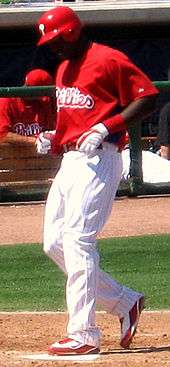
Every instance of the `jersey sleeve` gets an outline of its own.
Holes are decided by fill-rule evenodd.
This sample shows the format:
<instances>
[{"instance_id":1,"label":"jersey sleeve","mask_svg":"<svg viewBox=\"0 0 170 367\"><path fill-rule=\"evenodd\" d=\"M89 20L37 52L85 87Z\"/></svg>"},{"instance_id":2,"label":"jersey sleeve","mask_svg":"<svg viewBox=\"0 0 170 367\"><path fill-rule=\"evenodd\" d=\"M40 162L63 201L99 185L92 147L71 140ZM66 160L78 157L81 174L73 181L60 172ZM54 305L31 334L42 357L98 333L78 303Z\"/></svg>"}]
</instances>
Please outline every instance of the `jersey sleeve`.
<instances>
[{"instance_id":1,"label":"jersey sleeve","mask_svg":"<svg viewBox=\"0 0 170 367\"><path fill-rule=\"evenodd\" d=\"M10 117L10 107L9 102L7 98L0 98L0 138L4 137L9 131L10 129L11 120Z\"/></svg>"},{"instance_id":2,"label":"jersey sleeve","mask_svg":"<svg viewBox=\"0 0 170 367\"><path fill-rule=\"evenodd\" d=\"M119 100L120 106L125 107L131 102L146 96L152 95L159 94L158 90L153 84L147 75L132 62L127 56L120 52L116 56L114 60L114 68L116 64L117 73L116 78L116 82L118 90ZM113 74L115 78L115 71Z\"/></svg>"}]
</instances>

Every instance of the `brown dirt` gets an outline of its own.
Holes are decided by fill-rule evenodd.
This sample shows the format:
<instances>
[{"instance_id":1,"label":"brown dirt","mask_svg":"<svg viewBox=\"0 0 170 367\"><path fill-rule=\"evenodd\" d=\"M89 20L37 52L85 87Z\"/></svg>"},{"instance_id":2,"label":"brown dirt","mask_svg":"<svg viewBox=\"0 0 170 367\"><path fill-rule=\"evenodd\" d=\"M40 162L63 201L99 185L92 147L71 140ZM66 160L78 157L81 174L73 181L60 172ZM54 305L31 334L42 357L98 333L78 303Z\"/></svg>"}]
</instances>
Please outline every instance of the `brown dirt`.
<instances>
[{"instance_id":1,"label":"brown dirt","mask_svg":"<svg viewBox=\"0 0 170 367\"><path fill-rule=\"evenodd\" d=\"M99 237L132 236L147 234L155 234L170 233L170 222L169 218L170 208L170 196L163 197L149 197L145 198L139 197L135 199L123 197L115 200L110 218L101 232ZM44 203L39 204L35 202L34 204L24 205L0 205L0 244L32 243L41 243L42 241L44 207Z\"/></svg>"},{"instance_id":2,"label":"brown dirt","mask_svg":"<svg viewBox=\"0 0 170 367\"><path fill-rule=\"evenodd\" d=\"M126 350L121 349L119 345L119 325L118 320L107 314L97 314L97 323L100 327L102 332L102 337L101 356L94 362L89 364L92 367L130 367L134 366L147 367L168 367L170 364L170 312L164 312L166 311L151 313L147 311L142 313L137 333L130 349ZM1 331L0 334L0 367L48 367L57 366L61 367L80 366L85 367L88 363L64 362L30 361L22 358L23 355L45 353L49 344L63 337L66 333L65 328L67 317L64 313L60 314L21 314L0 314Z\"/></svg>"},{"instance_id":3,"label":"brown dirt","mask_svg":"<svg viewBox=\"0 0 170 367\"><path fill-rule=\"evenodd\" d=\"M102 345L100 357L94 362L88 362L34 361L23 359L22 355L26 354L45 353L49 344L61 338L66 335L66 331L67 315L63 313L0 313L0 367L50 367L54 366L61 367L81 366L102 367L166 367L170 366L170 312L167 311L155 312L144 311L141 316L140 322L137 333L130 350L119 349L119 330L120 328L118 320L109 315L102 313L97 313L97 322L101 329L102 333ZM125 198L120 198L116 200L110 217L99 237L124 236L130 236L147 234L170 233L170 223L169 219L170 207L170 197L149 197L133 199ZM1 205L0 208L1 225L0 230L0 244L31 243L42 243L42 238L44 203L40 204L18 205Z\"/></svg>"}]
</instances>

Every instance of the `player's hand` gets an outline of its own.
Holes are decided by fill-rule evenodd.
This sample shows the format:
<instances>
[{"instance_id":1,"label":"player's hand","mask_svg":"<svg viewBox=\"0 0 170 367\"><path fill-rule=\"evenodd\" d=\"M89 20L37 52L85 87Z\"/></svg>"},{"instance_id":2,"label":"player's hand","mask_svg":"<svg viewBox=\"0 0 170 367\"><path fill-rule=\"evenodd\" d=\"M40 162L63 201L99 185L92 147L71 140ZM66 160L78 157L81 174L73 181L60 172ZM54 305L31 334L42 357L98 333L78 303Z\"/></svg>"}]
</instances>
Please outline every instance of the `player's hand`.
<instances>
[{"instance_id":1,"label":"player's hand","mask_svg":"<svg viewBox=\"0 0 170 367\"><path fill-rule=\"evenodd\" d=\"M54 138L55 133L56 135L56 130L46 130L43 134L44 138L49 139L51 142Z\"/></svg>"},{"instance_id":2,"label":"player's hand","mask_svg":"<svg viewBox=\"0 0 170 367\"><path fill-rule=\"evenodd\" d=\"M51 149L51 143L53 139L55 134L55 130L53 131L46 131L39 134L36 140L36 143L37 153L42 154L48 154L48 153Z\"/></svg>"},{"instance_id":3,"label":"player's hand","mask_svg":"<svg viewBox=\"0 0 170 367\"><path fill-rule=\"evenodd\" d=\"M85 153L89 154L93 152L100 146L104 139L109 133L107 129L103 123L99 123L90 128L87 132L83 133L77 141L76 145L76 149L81 152L85 152Z\"/></svg>"}]
</instances>

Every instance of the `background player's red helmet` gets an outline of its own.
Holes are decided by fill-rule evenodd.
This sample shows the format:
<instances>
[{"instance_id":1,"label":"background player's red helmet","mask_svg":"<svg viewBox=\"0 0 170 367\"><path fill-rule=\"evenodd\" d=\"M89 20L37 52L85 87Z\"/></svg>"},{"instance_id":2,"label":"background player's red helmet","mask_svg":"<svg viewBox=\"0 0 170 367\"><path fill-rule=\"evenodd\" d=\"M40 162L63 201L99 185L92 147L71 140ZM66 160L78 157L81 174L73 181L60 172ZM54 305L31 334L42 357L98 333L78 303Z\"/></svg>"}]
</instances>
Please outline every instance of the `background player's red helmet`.
<instances>
[{"instance_id":1,"label":"background player's red helmet","mask_svg":"<svg viewBox=\"0 0 170 367\"><path fill-rule=\"evenodd\" d=\"M53 85L53 79L51 75L46 71L42 69L34 69L32 70L26 74L25 79L25 85L30 86L44 86Z\"/></svg>"},{"instance_id":2,"label":"background player's red helmet","mask_svg":"<svg viewBox=\"0 0 170 367\"><path fill-rule=\"evenodd\" d=\"M44 13L40 18L38 22L39 29L41 36L40 41L39 39L38 45L40 45L44 44L57 37L62 36L63 39L68 42L73 42L77 40L78 40L82 28L82 24L79 18L75 12L70 8L66 6L59 6L57 7L52 9Z\"/></svg>"}]
</instances>

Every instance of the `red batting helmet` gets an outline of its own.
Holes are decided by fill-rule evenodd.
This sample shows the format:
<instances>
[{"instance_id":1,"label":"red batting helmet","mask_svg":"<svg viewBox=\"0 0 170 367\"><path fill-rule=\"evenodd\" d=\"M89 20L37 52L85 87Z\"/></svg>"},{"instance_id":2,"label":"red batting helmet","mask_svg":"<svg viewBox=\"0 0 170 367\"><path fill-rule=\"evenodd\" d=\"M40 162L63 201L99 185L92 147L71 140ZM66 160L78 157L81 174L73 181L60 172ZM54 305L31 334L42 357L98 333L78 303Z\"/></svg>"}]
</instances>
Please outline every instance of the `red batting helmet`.
<instances>
[{"instance_id":1,"label":"red batting helmet","mask_svg":"<svg viewBox=\"0 0 170 367\"><path fill-rule=\"evenodd\" d=\"M51 75L46 71L42 69L34 69L27 73L25 77L25 85L30 86L44 86L53 85L53 79Z\"/></svg>"},{"instance_id":2,"label":"red batting helmet","mask_svg":"<svg viewBox=\"0 0 170 367\"><path fill-rule=\"evenodd\" d=\"M37 45L41 45L46 43L57 37L62 36L63 39L68 42L73 42L77 40L78 40L82 28L82 24L79 18L75 12L70 8L66 6L59 6L57 7L52 9L44 13L40 18L38 22L39 30L41 34L41 37Z\"/></svg>"}]
</instances>

